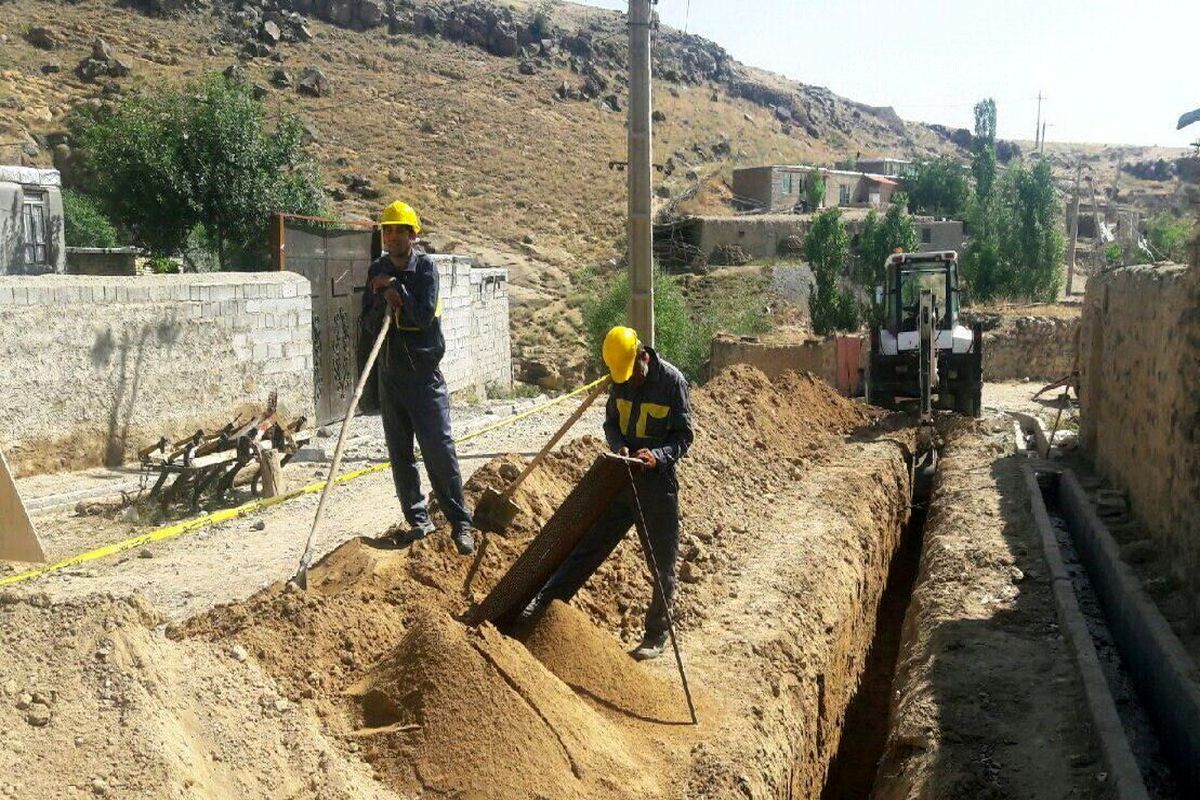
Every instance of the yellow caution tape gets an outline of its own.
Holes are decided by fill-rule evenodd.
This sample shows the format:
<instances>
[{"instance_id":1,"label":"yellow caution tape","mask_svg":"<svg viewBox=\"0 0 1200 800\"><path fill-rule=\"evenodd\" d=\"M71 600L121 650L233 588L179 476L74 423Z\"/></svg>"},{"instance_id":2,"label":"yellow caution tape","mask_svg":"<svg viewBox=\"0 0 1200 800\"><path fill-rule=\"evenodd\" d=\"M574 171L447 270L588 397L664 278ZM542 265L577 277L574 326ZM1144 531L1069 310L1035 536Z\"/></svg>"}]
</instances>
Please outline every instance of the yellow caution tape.
<instances>
[{"instance_id":1,"label":"yellow caution tape","mask_svg":"<svg viewBox=\"0 0 1200 800\"><path fill-rule=\"evenodd\" d=\"M319 481L282 495L254 500L234 508L221 510L193 519L163 527L147 533L82 553L54 563L0 579L0 587L33 579L58 570L114 555L143 545L174 538L187 533L249 515L296 498L321 491L327 481ZM528 410L479 429L454 440L457 445L542 412L569 399L592 389L607 379L606 376ZM340 485L390 468L390 461L338 475L334 482Z\"/></svg>"}]
</instances>

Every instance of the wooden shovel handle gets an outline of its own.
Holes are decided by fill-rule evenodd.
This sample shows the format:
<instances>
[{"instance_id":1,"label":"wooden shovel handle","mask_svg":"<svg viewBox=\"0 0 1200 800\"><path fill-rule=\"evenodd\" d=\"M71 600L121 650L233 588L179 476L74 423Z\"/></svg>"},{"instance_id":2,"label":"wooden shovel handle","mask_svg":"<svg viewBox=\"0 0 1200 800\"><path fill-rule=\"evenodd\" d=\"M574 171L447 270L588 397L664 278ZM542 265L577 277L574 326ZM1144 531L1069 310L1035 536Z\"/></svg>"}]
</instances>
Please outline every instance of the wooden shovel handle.
<instances>
[{"instance_id":1,"label":"wooden shovel handle","mask_svg":"<svg viewBox=\"0 0 1200 800\"><path fill-rule=\"evenodd\" d=\"M501 497L505 500L509 499L534 468L538 465L589 407L593 402L608 386L609 381L607 379L597 384L588 394L572 414L547 442L539 452L525 467L513 482L501 493Z\"/></svg>"}]
</instances>

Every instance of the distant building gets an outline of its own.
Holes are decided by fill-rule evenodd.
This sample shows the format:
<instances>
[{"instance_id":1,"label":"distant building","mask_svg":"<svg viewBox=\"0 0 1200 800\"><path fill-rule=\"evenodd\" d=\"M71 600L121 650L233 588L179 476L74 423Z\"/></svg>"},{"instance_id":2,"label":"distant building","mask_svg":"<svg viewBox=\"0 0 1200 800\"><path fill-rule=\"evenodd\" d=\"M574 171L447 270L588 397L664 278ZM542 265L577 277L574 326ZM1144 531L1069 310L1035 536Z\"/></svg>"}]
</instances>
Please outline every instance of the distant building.
<instances>
[{"instance_id":1,"label":"distant building","mask_svg":"<svg viewBox=\"0 0 1200 800\"><path fill-rule=\"evenodd\" d=\"M857 168L863 172L877 174L897 178L905 178L913 175L916 167L915 163L908 160L889 158L879 158L877 159L859 159L856 163Z\"/></svg>"},{"instance_id":2,"label":"distant building","mask_svg":"<svg viewBox=\"0 0 1200 800\"><path fill-rule=\"evenodd\" d=\"M674 268L684 268L697 263L710 263L717 248L735 245L753 260L792 256L799 260L803 257L788 252L789 236L802 241L808 231L813 214L776 214L687 217L654 226L654 253L659 262ZM940 220L927 217L912 217L921 252L953 250L962 252L964 239L963 222L956 220ZM851 209L843 217L852 246L856 248L867 210Z\"/></svg>"},{"instance_id":3,"label":"distant building","mask_svg":"<svg viewBox=\"0 0 1200 800\"><path fill-rule=\"evenodd\" d=\"M13 166L0 166L0 275L31 275L65 272L64 220L60 176L58 170Z\"/></svg>"},{"instance_id":4,"label":"distant building","mask_svg":"<svg viewBox=\"0 0 1200 800\"><path fill-rule=\"evenodd\" d=\"M898 185L897 181L882 174L820 168L803 165L771 165L738 169L733 172L733 189L735 205L742 210L791 213L818 210L807 206L806 188L816 170L825 181L825 193L820 207L846 207L857 208L886 206Z\"/></svg>"}]
</instances>

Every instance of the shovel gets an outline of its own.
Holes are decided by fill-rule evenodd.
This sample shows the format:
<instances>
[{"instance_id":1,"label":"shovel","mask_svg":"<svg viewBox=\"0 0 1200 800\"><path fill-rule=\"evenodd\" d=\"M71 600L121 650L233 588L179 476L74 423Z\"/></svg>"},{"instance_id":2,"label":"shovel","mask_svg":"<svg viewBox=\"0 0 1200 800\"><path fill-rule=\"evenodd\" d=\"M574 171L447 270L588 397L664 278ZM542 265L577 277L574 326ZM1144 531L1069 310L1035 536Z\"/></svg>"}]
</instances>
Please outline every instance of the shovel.
<instances>
[{"instance_id":1,"label":"shovel","mask_svg":"<svg viewBox=\"0 0 1200 800\"><path fill-rule=\"evenodd\" d=\"M324 506L333 484L341 461L345 439L363 390L388 331L393 323L393 316L389 313L385 317L379 333L361 371L356 387L345 414L326 482L323 488L297 572L289 581L303 590L307 590L307 570L311 562L313 539L323 512Z\"/></svg>"},{"instance_id":2,"label":"shovel","mask_svg":"<svg viewBox=\"0 0 1200 800\"><path fill-rule=\"evenodd\" d=\"M500 493L488 487L474 510L473 520L476 527L487 532L500 533L513 523L520 509L511 499L516 490L528 476L539 464L607 386L609 380L604 380L594 387L577 408L510 485Z\"/></svg>"}]
</instances>

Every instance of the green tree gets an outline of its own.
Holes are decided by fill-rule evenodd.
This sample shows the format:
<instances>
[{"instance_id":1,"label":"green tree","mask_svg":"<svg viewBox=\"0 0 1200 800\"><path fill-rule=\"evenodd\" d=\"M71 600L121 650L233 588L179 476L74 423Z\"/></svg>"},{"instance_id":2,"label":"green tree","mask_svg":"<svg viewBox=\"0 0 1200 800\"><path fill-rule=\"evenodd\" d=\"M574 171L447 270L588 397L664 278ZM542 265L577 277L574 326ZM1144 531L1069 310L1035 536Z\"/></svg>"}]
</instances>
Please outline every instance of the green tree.
<instances>
[{"instance_id":1,"label":"green tree","mask_svg":"<svg viewBox=\"0 0 1200 800\"><path fill-rule=\"evenodd\" d=\"M815 168L809 171L805 187L805 197L807 206L810 211L815 211L821 208L826 194L826 182L820 171Z\"/></svg>"},{"instance_id":2,"label":"green tree","mask_svg":"<svg viewBox=\"0 0 1200 800\"><path fill-rule=\"evenodd\" d=\"M903 181L908 197L908 207L911 212L939 216L961 218L966 211L970 190L966 173L959 161L947 156L941 156L936 159L918 163L914 174Z\"/></svg>"},{"instance_id":3,"label":"green tree","mask_svg":"<svg viewBox=\"0 0 1200 800\"><path fill-rule=\"evenodd\" d=\"M1040 158L1031 170L1019 164L1009 168L1001 183L1001 201L1006 207L1006 216L1009 221L1001 230L1001 253L1007 263L1005 273L1005 289L1009 295L1049 301L1055 300L1061 282L1064 250L1064 238L1059 226L1061 210L1054 188L1050 163Z\"/></svg>"},{"instance_id":4,"label":"green tree","mask_svg":"<svg viewBox=\"0 0 1200 800\"><path fill-rule=\"evenodd\" d=\"M1168 212L1164 211L1151 218L1147 225L1147 241L1154 252L1156 258L1167 259L1180 263L1186 263L1188 252L1188 246L1192 236L1193 224L1188 220L1179 218Z\"/></svg>"},{"instance_id":5,"label":"green tree","mask_svg":"<svg viewBox=\"0 0 1200 800\"><path fill-rule=\"evenodd\" d=\"M117 246L117 233L111 222L103 213L94 199L71 189L64 189L62 193L64 212L64 235L66 247L86 247L111 248Z\"/></svg>"},{"instance_id":6,"label":"green tree","mask_svg":"<svg viewBox=\"0 0 1200 800\"><path fill-rule=\"evenodd\" d=\"M823 335L839 329L857 329L859 322L859 311L857 302L852 294L839 288L839 279L845 270L850 254L849 239L839 209L832 208L822 212L813 219L805 240L805 255L814 274L815 283L809 295L810 311L814 332Z\"/></svg>"},{"instance_id":7,"label":"green tree","mask_svg":"<svg viewBox=\"0 0 1200 800\"><path fill-rule=\"evenodd\" d=\"M888 256L898 248L906 252L915 252L919 250L918 236L912 218L904 211L908 201L904 193L895 193L882 218L873 210L867 214L859 239L858 255L862 269L862 280L869 287L883 284L885 262Z\"/></svg>"},{"instance_id":8,"label":"green tree","mask_svg":"<svg viewBox=\"0 0 1200 800\"><path fill-rule=\"evenodd\" d=\"M1012 166L997 184L994 196L985 201L977 197L973 200L970 217L975 231L962 260L963 276L976 300L986 300L998 297L1028 298L1049 301L1055 299L1062 278L1064 242L1058 223L1061 211L1054 189L1049 162L1042 159L1031 169L1019 164Z\"/></svg>"},{"instance_id":9,"label":"green tree","mask_svg":"<svg viewBox=\"0 0 1200 800\"><path fill-rule=\"evenodd\" d=\"M286 114L270 127L263 104L254 98L251 85L214 75L189 84L181 90L161 88L125 99L114 107L80 115L73 123L75 135L85 153L91 174L90 193L101 199L111 215L130 231L134 242L160 255L180 252L196 225L203 225L210 245L224 268L233 260L252 267L265 251L268 216L275 212L313 214L321 211L322 195L314 162L304 149L302 123Z\"/></svg>"},{"instance_id":10,"label":"green tree","mask_svg":"<svg viewBox=\"0 0 1200 800\"><path fill-rule=\"evenodd\" d=\"M657 350L694 382L702 381L710 352L712 337L718 329L740 334L761 333L770 328L770 319L761 308L736 303L706 314L694 313L687 303L678 280L656 266L654 276L655 337ZM585 328L597 369L603 367L600 356L603 339L612 326L626 324L630 290L627 271L623 271L606 286L592 293L582 308Z\"/></svg>"},{"instance_id":11,"label":"green tree","mask_svg":"<svg viewBox=\"0 0 1200 800\"><path fill-rule=\"evenodd\" d=\"M975 180L975 190L978 197L986 201L991 198L996 176L996 105L994 99L986 98L975 105L974 109L975 123L974 136L972 144L972 163L971 167Z\"/></svg>"}]
</instances>

